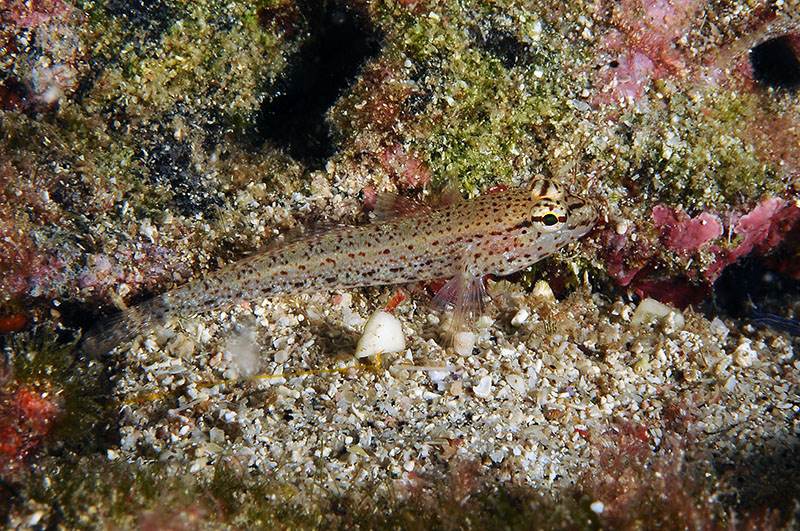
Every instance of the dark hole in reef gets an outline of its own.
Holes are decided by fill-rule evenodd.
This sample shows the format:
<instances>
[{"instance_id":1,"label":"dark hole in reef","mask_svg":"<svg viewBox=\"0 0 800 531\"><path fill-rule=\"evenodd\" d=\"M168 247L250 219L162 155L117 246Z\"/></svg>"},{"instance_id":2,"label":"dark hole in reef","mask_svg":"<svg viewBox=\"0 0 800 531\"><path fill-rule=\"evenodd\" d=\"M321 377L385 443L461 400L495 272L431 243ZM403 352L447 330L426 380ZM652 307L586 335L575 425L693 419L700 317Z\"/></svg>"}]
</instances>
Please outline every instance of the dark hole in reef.
<instances>
[{"instance_id":1,"label":"dark hole in reef","mask_svg":"<svg viewBox=\"0 0 800 531\"><path fill-rule=\"evenodd\" d=\"M276 96L262 105L256 125L255 132L259 139L271 141L288 151L291 156L309 165L319 166L335 152L328 126L325 121L325 114L358 72L364 62L378 52L380 44L380 36L361 12L343 2L330 2L317 0L301 3L304 17L308 25L308 37L298 53L288 74L279 84Z\"/></svg>"},{"instance_id":2,"label":"dark hole in reef","mask_svg":"<svg viewBox=\"0 0 800 531\"><path fill-rule=\"evenodd\" d=\"M123 17L132 27L148 29L148 37L155 38L159 36L163 30L167 28L175 13L175 7L167 0L109 0L104 7L109 14Z\"/></svg>"},{"instance_id":3,"label":"dark hole in reef","mask_svg":"<svg viewBox=\"0 0 800 531\"><path fill-rule=\"evenodd\" d=\"M746 322L756 322L758 313L774 314L783 317L788 317L791 309L800 298L800 281L782 273L775 266L790 258L786 257L781 258L781 253L775 253L766 259L762 258L746 257L727 267L713 285L711 300L705 303L701 308L710 317L720 314L724 316L742 319Z\"/></svg>"},{"instance_id":4,"label":"dark hole in reef","mask_svg":"<svg viewBox=\"0 0 800 531\"><path fill-rule=\"evenodd\" d=\"M5 77L8 75L4 72L0 72L0 77L3 78L0 82L0 110L12 110L26 107L26 98L28 97L29 91L19 80L11 76Z\"/></svg>"},{"instance_id":5,"label":"dark hole in reef","mask_svg":"<svg viewBox=\"0 0 800 531\"><path fill-rule=\"evenodd\" d=\"M518 65L525 65L531 63L531 51L529 45L521 41L509 32L501 29L491 28L484 32L476 28L472 30L473 36L477 42L478 46L497 58L505 68L511 68Z\"/></svg>"},{"instance_id":6,"label":"dark hole in reef","mask_svg":"<svg viewBox=\"0 0 800 531\"><path fill-rule=\"evenodd\" d=\"M779 89L795 89L800 88L800 34L789 34L773 38L755 46L750 52L750 61L752 66L754 78L767 86Z\"/></svg>"}]
</instances>

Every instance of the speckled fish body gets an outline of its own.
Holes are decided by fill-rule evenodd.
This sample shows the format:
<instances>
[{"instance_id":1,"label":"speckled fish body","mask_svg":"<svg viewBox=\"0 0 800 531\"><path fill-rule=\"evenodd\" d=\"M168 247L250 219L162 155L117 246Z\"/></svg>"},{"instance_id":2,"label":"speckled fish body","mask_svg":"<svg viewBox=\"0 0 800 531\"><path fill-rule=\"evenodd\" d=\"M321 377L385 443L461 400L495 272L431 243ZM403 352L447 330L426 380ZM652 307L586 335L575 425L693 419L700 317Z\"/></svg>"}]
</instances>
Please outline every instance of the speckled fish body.
<instances>
[{"instance_id":1,"label":"speckled fish body","mask_svg":"<svg viewBox=\"0 0 800 531\"><path fill-rule=\"evenodd\" d=\"M126 311L117 326L117 333L128 336L173 314L189 315L230 306L239 302L314 291L404 283L450 278L457 299L486 274L506 275L527 267L587 233L595 223L598 215L592 205L582 198L569 194L549 180L539 179L529 187L488 194L466 201L460 201L435 209L426 208L385 221L362 226L341 228L295 241L282 247L249 257Z\"/></svg>"}]
</instances>

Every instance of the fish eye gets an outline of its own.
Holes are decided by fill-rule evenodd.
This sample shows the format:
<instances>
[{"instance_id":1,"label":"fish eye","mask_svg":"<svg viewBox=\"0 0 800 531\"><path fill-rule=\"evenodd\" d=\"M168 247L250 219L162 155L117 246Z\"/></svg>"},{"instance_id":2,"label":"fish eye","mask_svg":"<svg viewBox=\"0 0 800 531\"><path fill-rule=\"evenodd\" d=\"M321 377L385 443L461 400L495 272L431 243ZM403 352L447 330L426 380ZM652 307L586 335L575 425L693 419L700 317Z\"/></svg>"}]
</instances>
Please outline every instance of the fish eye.
<instances>
[{"instance_id":1,"label":"fish eye","mask_svg":"<svg viewBox=\"0 0 800 531\"><path fill-rule=\"evenodd\" d=\"M531 221L535 223L540 230L547 232L551 232L559 230L564 224L567 218L567 213L566 208L557 202L547 201L543 201L531 210Z\"/></svg>"},{"instance_id":2,"label":"fish eye","mask_svg":"<svg viewBox=\"0 0 800 531\"><path fill-rule=\"evenodd\" d=\"M552 226L558 223L558 218L555 214L551 212L544 215L541 219L542 223L546 226Z\"/></svg>"}]
</instances>

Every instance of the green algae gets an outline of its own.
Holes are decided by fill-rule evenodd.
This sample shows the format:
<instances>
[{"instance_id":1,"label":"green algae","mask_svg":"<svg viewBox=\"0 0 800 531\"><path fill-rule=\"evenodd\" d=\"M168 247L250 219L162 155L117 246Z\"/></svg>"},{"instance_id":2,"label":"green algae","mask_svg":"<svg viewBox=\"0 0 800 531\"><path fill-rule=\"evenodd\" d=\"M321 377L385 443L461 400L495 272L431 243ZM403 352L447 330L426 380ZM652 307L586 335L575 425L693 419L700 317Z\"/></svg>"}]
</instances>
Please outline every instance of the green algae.
<instances>
[{"instance_id":1,"label":"green algae","mask_svg":"<svg viewBox=\"0 0 800 531\"><path fill-rule=\"evenodd\" d=\"M565 42L556 29L529 12L526 16L515 13L519 27L479 28L479 15L464 5L456 4L418 16L395 17L403 26L387 29L386 56L405 58L416 72L415 95L425 103L423 112L408 117L406 130L410 132L403 142L422 154L434 178L433 187L456 181L464 191L472 195L497 182L518 183L522 176L534 170L544 171L564 165L557 154L553 154L552 137L574 128L576 118L569 102L576 79L574 72L557 68L586 58L587 52L582 46ZM507 49L496 50L482 42L484 32L491 35L501 32ZM499 9L485 6L483 10L499 16Z\"/></svg>"},{"instance_id":2,"label":"green algae","mask_svg":"<svg viewBox=\"0 0 800 531\"><path fill-rule=\"evenodd\" d=\"M170 8L161 20L156 19L148 26L131 24L126 18L109 13L109 8L94 2L85 2L81 7L90 13L88 27L83 29L85 38L94 43L93 53L97 57L103 57L109 65L96 81L85 104L90 109L95 105L115 104L138 109L145 115L149 110L164 111L181 101L197 109L213 109L234 119L245 119L255 111L271 85L286 67L286 59L295 45L259 23L256 12L263 2L210 2L180 2L162 3ZM164 26L161 32L152 35L152 25Z\"/></svg>"},{"instance_id":3,"label":"green algae","mask_svg":"<svg viewBox=\"0 0 800 531\"><path fill-rule=\"evenodd\" d=\"M631 137L633 142L615 144L616 156L622 159L611 172L610 177L624 181L635 180L653 204L662 203L680 205L692 212L707 210L726 211L733 205L748 205L766 195L777 195L785 186L779 165L762 159L750 139L738 132L741 126L742 117L756 112L761 102L757 96L735 94L712 86L690 93L673 89L666 97L662 91L663 108L648 108L629 112L621 117L620 122L624 127L620 132Z\"/></svg>"}]
</instances>

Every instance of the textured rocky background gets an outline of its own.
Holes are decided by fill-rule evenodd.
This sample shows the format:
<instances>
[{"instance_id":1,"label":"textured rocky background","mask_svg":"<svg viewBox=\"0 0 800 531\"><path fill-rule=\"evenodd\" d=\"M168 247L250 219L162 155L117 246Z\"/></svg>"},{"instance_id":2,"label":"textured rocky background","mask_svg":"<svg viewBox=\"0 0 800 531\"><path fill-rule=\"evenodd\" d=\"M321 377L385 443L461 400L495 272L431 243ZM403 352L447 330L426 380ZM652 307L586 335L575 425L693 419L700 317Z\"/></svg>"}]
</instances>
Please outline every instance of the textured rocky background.
<instances>
[{"instance_id":1,"label":"textured rocky background","mask_svg":"<svg viewBox=\"0 0 800 531\"><path fill-rule=\"evenodd\" d=\"M791 526L797 504L798 375L797 336L800 128L800 9L795 2L669 0L570 2L238 2L10 0L0 10L0 326L3 337L0 407L3 517L16 526L158 526L157 507L165 506L176 527L284 522L286 526L383 525L477 527L492 522L556 526L725 525ZM250 254L296 226L366 222L365 210L383 190L421 198L452 182L467 196L528 182L538 174L561 180L599 203L604 219L580 244L490 288L496 303L476 325L476 350L463 356L439 348L441 314L427 307L429 295L414 288L395 311L410 341L406 352L370 369L355 367L352 352L363 319L392 300L394 287L257 302L225 313L188 317L99 359L82 359L73 345L79 332L118 309ZM671 306L647 314L638 302L649 297ZM218 384L253 372L280 377ZM535 280L546 280L550 290L530 290ZM327 368L342 372L298 375Z\"/></svg>"}]
</instances>

